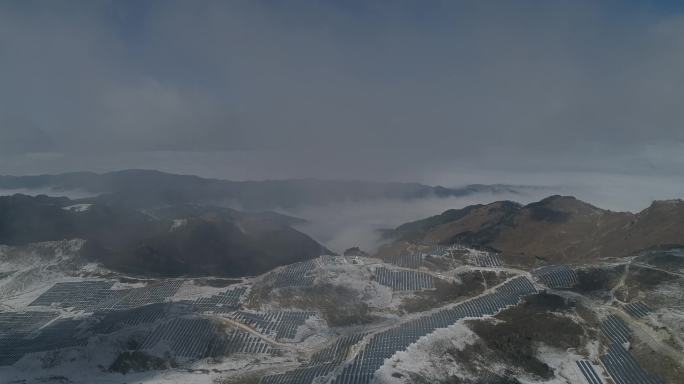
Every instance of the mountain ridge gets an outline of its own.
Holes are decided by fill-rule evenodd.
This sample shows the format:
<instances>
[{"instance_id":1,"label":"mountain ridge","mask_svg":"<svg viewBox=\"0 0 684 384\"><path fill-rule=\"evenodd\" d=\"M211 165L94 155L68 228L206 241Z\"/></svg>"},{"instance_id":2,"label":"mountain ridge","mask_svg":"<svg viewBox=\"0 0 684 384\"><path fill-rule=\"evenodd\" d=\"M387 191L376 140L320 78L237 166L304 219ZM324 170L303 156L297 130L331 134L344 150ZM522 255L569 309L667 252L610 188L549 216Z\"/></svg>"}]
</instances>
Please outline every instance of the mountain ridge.
<instances>
[{"instance_id":1,"label":"mountain ridge","mask_svg":"<svg viewBox=\"0 0 684 384\"><path fill-rule=\"evenodd\" d=\"M163 211L146 212L103 204L79 205L70 199L44 196L29 196L17 194L10 196L0 196L0 244L19 245L76 238L86 240L82 255L87 259L98 262L111 269L128 273L157 276L205 275L232 276L256 275L281 265L305 260L332 253L307 235L289 226L302 220L277 213L248 213L220 207L194 206L165 207Z\"/></svg>"},{"instance_id":2,"label":"mountain ridge","mask_svg":"<svg viewBox=\"0 0 684 384\"><path fill-rule=\"evenodd\" d=\"M85 191L98 196L81 199L85 202L105 202L139 208L171 204L194 203L211 203L238 206L247 210L289 208L305 205L321 205L335 202L386 199L407 200L430 197L447 197L462 196L482 192L517 194L519 189L531 187L496 184L491 185L475 184L454 188L404 182L383 182L351 180L291 179L252 181L236 181L207 178L191 175L180 175L151 170L124 170L99 174L91 172L77 172L54 175L14 176L0 176L0 189L30 189L49 188L57 192L73 190Z\"/></svg>"},{"instance_id":3,"label":"mountain ridge","mask_svg":"<svg viewBox=\"0 0 684 384\"><path fill-rule=\"evenodd\" d=\"M648 207L637 213L604 210L570 196L555 195L526 205L505 201L469 206L459 210L448 210L439 215L404 224L387 233L387 237L400 241L447 243L462 242L499 251L512 264L530 265L549 262L570 263L608 257L624 257L649 249L684 245L684 200L655 201Z\"/></svg>"}]
</instances>

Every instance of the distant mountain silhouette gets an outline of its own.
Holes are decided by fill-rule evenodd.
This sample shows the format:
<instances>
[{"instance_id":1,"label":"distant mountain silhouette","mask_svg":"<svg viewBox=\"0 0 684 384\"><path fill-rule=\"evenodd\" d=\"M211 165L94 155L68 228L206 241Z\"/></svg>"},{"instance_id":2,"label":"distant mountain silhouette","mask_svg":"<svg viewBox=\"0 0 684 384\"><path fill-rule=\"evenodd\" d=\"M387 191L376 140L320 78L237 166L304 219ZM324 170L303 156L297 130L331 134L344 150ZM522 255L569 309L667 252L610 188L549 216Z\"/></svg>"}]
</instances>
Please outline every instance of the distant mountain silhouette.
<instances>
[{"instance_id":1,"label":"distant mountain silhouette","mask_svg":"<svg viewBox=\"0 0 684 384\"><path fill-rule=\"evenodd\" d=\"M231 181L165 173L157 171L139 170L126 170L101 174L85 172L34 176L0 176L0 189L51 189L57 192L75 190L92 193L100 196L83 201L122 205L134 208L145 208L188 203L218 204L236 206L246 210L270 210L278 208L290 208L303 205L318 205L339 202L384 199L397 199L406 200L430 197L464 196L480 192L503 193L516 193L520 187L505 185L471 185L461 188L449 188L412 183L351 181L304 179L260 181Z\"/></svg>"}]
</instances>

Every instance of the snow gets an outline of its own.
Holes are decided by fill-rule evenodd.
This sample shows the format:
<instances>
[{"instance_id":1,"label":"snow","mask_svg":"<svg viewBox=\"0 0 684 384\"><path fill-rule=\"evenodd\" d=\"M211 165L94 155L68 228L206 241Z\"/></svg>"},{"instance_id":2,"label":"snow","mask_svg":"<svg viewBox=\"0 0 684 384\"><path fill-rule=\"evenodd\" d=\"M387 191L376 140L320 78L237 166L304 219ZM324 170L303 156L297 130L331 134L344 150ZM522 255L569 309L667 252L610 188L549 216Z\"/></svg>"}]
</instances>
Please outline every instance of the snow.
<instances>
[{"instance_id":1,"label":"snow","mask_svg":"<svg viewBox=\"0 0 684 384\"><path fill-rule=\"evenodd\" d=\"M73 205L68 206L61 208L68 211L69 211L82 213L88 211L92 206L92 204L75 204Z\"/></svg>"},{"instance_id":2,"label":"snow","mask_svg":"<svg viewBox=\"0 0 684 384\"><path fill-rule=\"evenodd\" d=\"M381 285L372 280L372 275L368 266L372 264L378 264L379 260L357 257L359 264L344 263L350 258L342 258L336 259L339 263L328 262L322 263L322 273L319 279L329 281L331 284L344 287L357 292L361 300L372 308L386 308L390 306L392 302L392 292L391 288Z\"/></svg>"},{"instance_id":3,"label":"snow","mask_svg":"<svg viewBox=\"0 0 684 384\"><path fill-rule=\"evenodd\" d=\"M203 297L210 297L244 285L245 284L235 284L224 287L213 287L196 284L194 280L185 280L174 296L174 300L194 300Z\"/></svg>"},{"instance_id":4,"label":"snow","mask_svg":"<svg viewBox=\"0 0 684 384\"><path fill-rule=\"evenodd\" d=\"M464 377L468 374L463 371L459 365L455 363L448 352L450 349L463 350L466 346L474 344L480 338L460 321L448 328L439 329L429 335L422 338L416 343L409 346L406 351L397 352L392 358L387 360L376 374L378 383L389 384L410 383L408 375L404 372L414 372L435 382L454 376ZM396 377L391 374L397 372L402 373L402 377Z\"/></svg>"},{"instance_id":5,"label":"snow","mask_svg":"<svg viewBox=\"0 0 684 384\"><path fill-rule=\"evenodd\" d=\"M72 281L79 279L69 275L79 268L78 253L84 243L82 239L37 243L21 246L0 246L0 272L15 271L12 275L7 278L0 280L0 301L5 309L12 309L23 308L36 298L56 282L65 281Z\"/></svg>"},{"instance_id":6,"label":"snow","mask_svg":"<svg viewBox=\"0 0 684 384\"><path fill-rule=\"evenodd\" d=\"M304 324L298 328L294 340L301 341L297 344L297 348L301 350L311 350L315 347L319 347L331 339L332 334L325 321L316 316L313 316L306 320Z\"/></svg>"},{"instance_id":7,"label":"snow","mask_svg":"<svg viewBox=\"0 0 684 384\"><path fill-rule=\"evenodd\" d=\"M581 372L577 366L576 361L583 359L583 357L568 351L563 351L559 349L548 346L540 343L537 347L537 351L536 358L546 364L554 370L555 377L549 380L544 380L543 383L554 384L584 384L586 381ZM531 379L521 375L518 379L524 383L534 383L541 382L537 379Z\"/></svg>"},{"instance_id":8,"label":"snow","mask_svg":"<svg viewBox=\"0 0 684 384\"><path fill-rule=\"evenodd\" d=\"M181 228L186 225L187 225L188 221L187 219L174 219L172 224L169 230L169 232L172 232Z\"/></svg>"}]
</instances>

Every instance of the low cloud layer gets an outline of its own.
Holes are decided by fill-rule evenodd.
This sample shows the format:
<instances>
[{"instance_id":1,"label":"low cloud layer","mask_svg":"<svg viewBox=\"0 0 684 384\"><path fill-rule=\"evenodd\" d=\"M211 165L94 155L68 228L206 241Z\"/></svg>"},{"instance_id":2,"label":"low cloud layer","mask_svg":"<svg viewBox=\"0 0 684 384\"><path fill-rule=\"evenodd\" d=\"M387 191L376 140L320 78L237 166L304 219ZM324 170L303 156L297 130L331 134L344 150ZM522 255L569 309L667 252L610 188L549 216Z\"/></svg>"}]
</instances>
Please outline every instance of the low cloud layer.
<instances>
[{"instance_id":1,"label":"low cloud layer","mask_svg":"<svg viewBox=\"0 0 684 384\"><path fill-rule=\"evenodd\" d=\"M619 190L623 185L639 185L639 199L626 198L618 208L634 209L647 199L676 197L676 179L684 176L684 108L684 12L674 2L574 1L570 2L508 1L480 2L432 1L298 1L282 3L263 0L251 1L25 1L0 3L0 174L54 173L81 170L105 171L129 168L147 168L240 180L304 177L414 181L452 186L475 182L582 186L587 191Z\"/></svg>"}]
</instances>

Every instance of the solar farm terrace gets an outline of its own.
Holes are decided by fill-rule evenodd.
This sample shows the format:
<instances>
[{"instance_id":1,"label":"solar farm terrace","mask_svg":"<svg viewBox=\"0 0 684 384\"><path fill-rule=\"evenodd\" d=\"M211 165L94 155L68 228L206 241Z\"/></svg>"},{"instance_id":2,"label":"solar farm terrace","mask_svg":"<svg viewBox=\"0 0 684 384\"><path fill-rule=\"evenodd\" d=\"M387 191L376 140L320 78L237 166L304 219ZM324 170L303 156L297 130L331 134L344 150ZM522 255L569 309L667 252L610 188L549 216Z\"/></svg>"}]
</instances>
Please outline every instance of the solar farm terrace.
<instances>
[{"instance_id":1,"label":"solar farm terrace","mask_svg":"<svg viewBox=\"0 0 684 384\"><path fill-rule=\"evenodd\" d=\"M326 255L273 269L261 275L238 278L155 278L125 275L81 260L78 251L83 244L77 240L37 244L59 252L60 259L45 258L42 251L19 259L9 246L0 252L0 378L2 383L57 382L72 383L170 382L291 384L442 383L509 383L650 384L675 383L682 364L681 321L676 308L682 276L674 269L666 285L650 282L644 276L659 269L647 253L624 259L604 259L591 264L548 264L528 268L507 264L505 255L462 244L407 243L376 255L344 256Z\"/></svg>"}]
</instances>

